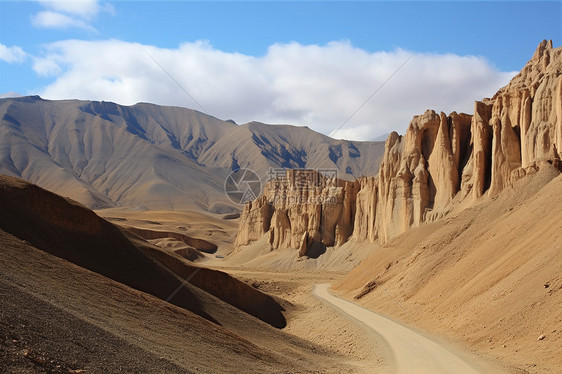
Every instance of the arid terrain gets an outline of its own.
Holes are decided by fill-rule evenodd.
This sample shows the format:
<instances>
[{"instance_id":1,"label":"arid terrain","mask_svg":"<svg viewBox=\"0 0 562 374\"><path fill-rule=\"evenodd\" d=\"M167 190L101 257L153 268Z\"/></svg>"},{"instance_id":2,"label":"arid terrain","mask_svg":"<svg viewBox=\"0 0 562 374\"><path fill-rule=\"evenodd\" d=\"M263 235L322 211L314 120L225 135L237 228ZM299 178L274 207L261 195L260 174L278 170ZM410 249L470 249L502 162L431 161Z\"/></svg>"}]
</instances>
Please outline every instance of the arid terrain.
<instances>
[{"instance_id":1,"label":"arid terrain","mask_svg":"<svg viewBox=\"0 0 562 374\"><path fill-rule=\"evenodd\" d=\"M546 169L539 172L533 179L520 181L518 185L495 198L451 216L445 220L414 229L382 246L373 245L373 255L335 285L338 294L346 296L367 307L393 316L402 321L451 338L481 355L495 358L516 372L541 373L558 373L561 366L562 316L555 311L562 309L561 247L562 239L558 233L562 231L562 178L557 171Z\"/></svg>"},{"instance_id":2,"label":"arid terrain","mask_svg":"<svg viewBox=\"0 0 562 374\"><path fill-rule=\"evenodd\" d=\"M374 362L379 372L392 372L394 363L386 345L376 334L371 335L355 323L312 295L314 285L325 283L334 284L334 294L390 316L401 322L421 329L424 333L468 360L485 372L527 373L556 373L561 362L558 349L561 338L562 321L557 313L550 313L562 307L559 251L562 246L556 233L562 230L560 213L562 209L559 193L562 181L558 171L547 166L532 177L523 180L497 197L484 200L478 205L451 215L445 220L425 225L400 236L383 246L376 243L349 243L326 254L339 260L322 262L313 258L296 258L293 250L258 253L265 243L257 243L247 250L253 260L246 262L244 257L236 251L228 256L233 247L226 243L218 248L219 256L206 254L202 264L225 271L258 289L279 297L290 303L286 314L288 321L285 331L364 362L356 367L359 372L371 372ZM150 213L131 212L129 220L139 227L150 228ZM356 259L366 258L347 275L350 265L340 260L349 250ZM218 239L231 226L237 220L214 221ZM165 212L153 213L161 217L166 229L176 229L180 221L164 220ZM518 240L514 232L524 235L525 240ZM107 211L107 215L116 215L115 211ZM317 322L321 328L312 329Z\"/></svg>"},{"instance_id":3,"label":"arid terrain","mask_svg":"<svg viewBox=\"0 0 562 374\"><path fill-rule=\"evenodd\" d=\"M391 133L385 143L337 141L304 128L253 123L240 126L188 110L145 104L126 107L110 103L73 101L52 102L33 97L0 100L1 134L0 175L0 373L111 373L115 372L220 373L559 373L562 367L562 161L562 50L544 39L522 71L490 98L475 101L474 114L425 112L414 116L405 134ZM239 165L265 172L269 167L284 168L277 178L266 183L260 196L242 206L229 201L222 190L225 176ZM336 168L341 179L309 168ZM236 132L241 143L230 142L226 130Z\"/></svg>"},{"instance_id":4,"label":"arid terrain","mask_svg":"<svg viewBox=\"0 0 562 374\"><path fill-rule=\"evenodd\" d=\"M283 330L271 326L212 295L215 282L226 288L221 272L207 273L196 287L191 285L198 277L188 276L190 282L185 282L160 263L151 259L147 248L150 244L117 229L109 236L106 230L97 232L96 225L109 225L83 207L16 179L2 177L0 187L2 206L1 257L2 297L0 366L3 372L100 372L302 372L353 372L369 364L382 365L373 347L356 326L332 312L317 321L306 313L312 313L320 303L298 291L299 287L309 288L317 282L333 281L336 277L329 274L310 275L304 283L288 281L286 274L275 277L254 274L240 277L248 283L235 284L225 290L239 300L249 293L247 306L263 297L261 290L270 291L274 296L292 292L300 297L301 302L288 298L266 296L253 312L259 316L260 311L266 310L265 320L276 314L271 307L286 311L286 318L303 310L306 321L291 323ZM73 244L82 249L73 256L65 251L65 238L70 236L89 245ZM14 211L15 201L21 201L21 194L29 195L28 204L18 206L19 214ZM355 331L361 338L346 335L344 344L341 339L343 330ZM333 328L326 330L323 322L334 321ZM66 212L66 219L51 214L57 212ZM180 257L178 262L189 263Z\"/></svg>"},{"instance_id":5,"label":"arid terrain","mask_svg":"<svg viewBox=\"0 0 562 374\"><path fill-rule=\"evenodd\" d=\"M70 197L92 209L124 206L140 209L185 210L219 213L230 213L240 209L224 195L224 181L230 172L239 168L248 168L255 171L264 184L267 179L269 169L304 168L310 167L334 169L344 180L377 173L385 142L355 142L334 139L304 127L284 125L268 125L256 122L239 125L190 109L141 103L131 106L123 106L108 102L70 100L51 101L34 96L16 98L0 99L0 173L25 179L38 185Z\"/></svg>"},{"instance_id":6,"label":"arid terrain","mask_svg":"<svg viewBox=\"0 0 562 374\"><path fill-rule=\"evenodd\" d=\"M183 285L181 294L162 270L167 267L181 270L163 258L154 263L144 257L159 248L125 231L116 230L112 235L102 234L105 245L98 242L96 226L105 224L81 206L15 179L3 177L2 182L2 316L2 366L6 372L114 372L118 371L213 372L393 372L395 364L387 344L374 332L364 329L361 323L345 315L313 294L315 285L341 281L347 272L316 269L276 269L232 265L220 255L201 252L200 263L234 276L248 286L229 289L241 298L245 288L272 295L283 311L286 324L282 330L269 325L211 295L218 274L205 277L197 287L190 286L196 280L188 275L189 283ZM216 252L226 255L233 249L226 238L233 225L233 220L215 219L201 220L200 213L152 212L127 211L122 209L103 211L115 221L149 232L156 225L163 232L183 232L185 236L225 237ZM122 262L123 253L112 261L93 261L87 254L96 248L106 252L102 247L121 252L121 245L134 251L127 256L140 256L128 265ZM79 241L88 240L91 244L66 260L64 238L70 236ZM160 273L163 278L158 289L138 282L134 272L140 270L148 274ZM166 254L186 244L171 237L151 240ZM20 194L29 195L28 203L17 206L9 201L21 201ZM199 218L194 226L185 225L187 216ZM192 262L180 256L175 258L188 267ZM491 365L477 357L478 365ZM111 245L114 240L124 240L119 246ZM65 211L66 218L51 214ZM149 267L143 270L137 266L142 263ZM229 359L216 361L216 355ZM117 275L111 269L120 269Z\"/></svg>"}]
</instances>

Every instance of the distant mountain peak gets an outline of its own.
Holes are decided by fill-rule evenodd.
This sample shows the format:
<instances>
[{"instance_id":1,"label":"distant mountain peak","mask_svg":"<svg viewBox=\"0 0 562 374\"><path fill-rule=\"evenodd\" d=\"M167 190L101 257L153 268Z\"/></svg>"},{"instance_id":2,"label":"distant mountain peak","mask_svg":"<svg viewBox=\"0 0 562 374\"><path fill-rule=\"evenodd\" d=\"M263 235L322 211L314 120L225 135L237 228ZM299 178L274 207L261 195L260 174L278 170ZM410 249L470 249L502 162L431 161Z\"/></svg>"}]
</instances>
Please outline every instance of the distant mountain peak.
<instances>
[{"instance_id":1,"label":"distant mountain peak","mask_svg":"<svg viewBox=\"0 0 562 374\"><path fill-rule=\"evenodd\" d=\"M143 205L150 209L191 209L211 211L232 211L240 208L231 204L224 192L224 182L233 165L253 170L266 181L268 169L299 168L333 168L344 178L353 178L349 171L356 171L366 175L376 174L383 150L384 143L370 142L353 143L333 139L307 128L288 125L268 125L256 121L240 126L233 121L224 121L192 109L144 103L127 106L105 101L69 100L45 100L37 96L0 99L0 131L4 132L0 140L0 173L24 178L45 188L70 197L90 207L100 208L114 205L135 207ZM340 158L329 157L337 147Z\"/></svg>"}]
</instances>

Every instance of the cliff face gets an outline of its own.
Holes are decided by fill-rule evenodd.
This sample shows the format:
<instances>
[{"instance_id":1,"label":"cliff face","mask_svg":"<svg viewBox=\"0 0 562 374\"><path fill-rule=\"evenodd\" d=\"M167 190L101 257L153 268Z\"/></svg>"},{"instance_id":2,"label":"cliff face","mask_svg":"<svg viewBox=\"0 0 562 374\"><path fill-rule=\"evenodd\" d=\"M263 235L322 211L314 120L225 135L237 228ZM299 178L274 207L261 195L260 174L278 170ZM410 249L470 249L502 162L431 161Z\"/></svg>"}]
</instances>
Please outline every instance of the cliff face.
<instances>
[{"instance_id":1,"label":"cliff face","mask_svg":"<svg viewBox=\"0 0 562 374\"><path fill-rule=\"evenodd\" d=\"M387 140L385 153L378 177L375 226L371 231L370 240L378 238L384 241L439 215L434 212L444 212L460 189L460 171L466 162L468 156L470 135L470 116L456 113L446 116L443 112L439 115L433 111L427 111L422 115L413 118L404 138L393 132ZM359 240L368 239L358 234L354 237ZM364 224L358 220L358 225Z\"/></svg>"},{"instance_id":2,"label":"cliff face","mask_svg":"<svg viewBox=\"0 0 562 374\"><path fill-rule=\"evenodd\" d=\"M343 244L352 235L355 212L355 198L359 189L359 182L344 181L334 178L327 177L313 170L287 170L285 175L267 182L262 196L245 206L241 219L243 223L236 239L235 246L246 245L257 240L268 232L268 241L273 249L284 248L291 248L298 249L298 256L314 256L322 251L323 247Z\"/></svg>"},{"instance_id":3,"label":"cliff face","mask_svg":"<svg viewBox=\"0 0 562 374\"><path fill-rule=\"evenodd\" d=\"M413 118L405 135L401 136L394 132L388 137L378 176L363 178L353 183L339 183L336 190L322 189L313 191L313 196L335 196L339 202L331 207L320 204L297 204L293 206L272 203L272 195L279 192L268 185L262 197L247 206L242 216L237 245L248 244L268 232L273 248L287 247L298 249L302 257L315 241L327 246L341 244L351 235L357 241L367 240L385 242L413 227L440 218L449 212L455 204L487 194L494 196L527 174L534 172L545 161L559 166L560 155L557 149L562 145L562 48L552 49L552 42L543 41L529 62L509 84L498 91L495 96L475 103L474 115L451 113L449 116L429 110ZM285 188L294 199L310 196L311 191L304 191L289 186Z\"/></svg>"},{"instance_id":4,"label":"cliff face","mask_svg":"<svg viewBox=\"0 0 562 374\"><path fill-rule=\"evenodd\" d=\"M506 86L499 90L493 98L476 103L471 127L473 151L470 167L463 171L463 178L466 182L465 191L471 191L476 198L488 190L490 194L495 195L532 169L535 164L545 161L557 162L559 154L556 148L562 144L562 48L553 49L551 41L542 41L532 58L517 76Z\"/></svg>"}]
</instances>

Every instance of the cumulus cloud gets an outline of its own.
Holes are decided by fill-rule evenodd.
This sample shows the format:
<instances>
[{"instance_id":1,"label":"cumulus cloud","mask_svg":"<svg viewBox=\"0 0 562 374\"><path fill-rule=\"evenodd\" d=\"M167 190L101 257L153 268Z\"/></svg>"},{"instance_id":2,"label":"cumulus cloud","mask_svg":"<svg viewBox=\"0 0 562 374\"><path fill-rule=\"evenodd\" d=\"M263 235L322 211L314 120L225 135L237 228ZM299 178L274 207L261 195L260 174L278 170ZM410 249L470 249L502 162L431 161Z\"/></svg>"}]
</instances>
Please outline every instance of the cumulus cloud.
<instances>
[{"instance_id":1,"label":"cumulus cloud","mask_svg":"<svg viewBox=\"0 0 562 374\"><path fill-rule=\"evenodd\" d=\"M101 2L97 0L38 0L47 10L38 12L37 14L31 16L32 25L39 28L53 28L60 29L77 28L89 31L97 31L90 23L100 12L104 12L113 13L113 7L109 4Z\"/></svg>"},{"instance_id":2,"label":"cumulus cloud","mask_svg":"<svg viewBox=\"0 0 562 374\"><path fill-rule=\"evenodd\" d=\"M59 12L76 15L85 18L92 18L102 11L108 11L112 13L113 9L110 4L102 3L97 0L71 0L73 1L65 0L39 0L37 1L47 8Z\"/></svg>"},{"instance_id":3,"label":"cumulus cloud","mask_svg":"<svg viewBox=\"0 0 562 374\"><path fill-rule=\"evenodd\" d=\"M94 28L83 20L74 18L61 13L50 11L41 11L31 17L33 26L40 28L58 28L62 29L71 28L78 28L90 31L95 31L95 28Z\"/></svg>"},{"instance_id":4,"label":"cumulus cloud","mask_svg":"<svg viewBox=\"0 0 562 374\"><path fill-rule=\"evenodd\" d=\"M1 43L0 44L0 60L9 63L20 63L24 61L27 55L21 47L17 46L13 46L9 47Z\"/></svg>"},{"instance_id":5,"label":"cumulus cloud","mask_svg":"<svg viewBox=\"0 0 562 374\"><path fill-rule=\"evenodd\" d=\"M38 74L55 76L54 81L43 89L41 95L51 99L74 98L112 101L128 105L141 101L190 107L224 119L231 118L240 123L256 120L269 123L286 123L305 126L336 137L359 140L368 140L393 130L404 131L412 117L430 108L449 113L453 110L472 113L474 100L492 95L513 76L515 72L500 72L483 57L420 53L398 49L391 51L369 52L355 47L347 41L339 41L320 46L295 43L272 45L264 56L258 57L220 51L203 41L184 43L174 50L116 40L96 41L68 40L48 45L40 58L35 59L34 68Z\"/></svg>"},{"instance_id":6,"label":"cumulus cloud","mask_svg":"<svg viewBox=\"0 0 562 374\"><path fill-rule=\"evenodd\" d=\"M33 65L33 69L39 76L44 77L55 76L59 74L62 70L61 66L59 65L60 61L56 61L56 58L52 59L48 58L39 58L34 61Z\"/></svg>"}]
</instances>

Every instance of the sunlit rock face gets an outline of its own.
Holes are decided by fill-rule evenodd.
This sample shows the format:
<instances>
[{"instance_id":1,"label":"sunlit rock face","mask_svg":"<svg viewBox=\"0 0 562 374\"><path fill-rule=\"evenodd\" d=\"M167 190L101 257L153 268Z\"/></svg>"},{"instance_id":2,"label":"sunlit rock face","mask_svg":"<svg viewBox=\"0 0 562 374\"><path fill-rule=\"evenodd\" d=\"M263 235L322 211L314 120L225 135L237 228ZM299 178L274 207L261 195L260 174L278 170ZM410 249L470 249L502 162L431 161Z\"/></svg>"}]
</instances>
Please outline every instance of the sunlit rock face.
<instances>
[{"instance_id":1,"label":"sunlit rock face","mask_svg":"<svg viewBox=\"0 0 562 374\"><path fill-rule=\"evenodd\" d=\"M246 245L258 239L268 232L268 241L273 249L286 248L292 248L298 251L299 256L309 255L309 250L314 247L333 246L344 243L352 235L356 204L355 199L360 186L359 181L345 181L332 177L326 176L315 170L304 170L287 170L284 175L267 182L262 196L252 202L246 204L241 217L241 225L236 241L237 246Z\"/></svg>"},{"instance_id":2,"label":"sunlit rock face","mask_svg":"<svg viewBox=\"0 0 562 374\"><path fill-rule=\"evenodd\" d=\"M473 115L454 112L448 115L430 110L413 118L404 136L392 132L386 141L384 155L377 176L362 178L354 182L324 179L324 184L311 189L298 188L296 181L304 171L288 171L285 181L268 184L262 197L245 207L236 245L245 245L268 233L272 248L294 248L301 257L316 243L326 246L340 245L351 237L357 241L369 240L384 243L411 228L442 217L460 203L470 206L470 202L486 194L493 197L524 176L537 170L542 164L549 163L559 167L562 138L562 48L552 49L552 41L543 41L521 72L495 94L493 98L475 102ZM311 199L333 199L333 204L322 201L309 204L290 204L291 201L307 201ZM287 196L276 202L275 196Z\"/></svg>"}]
</instances>

